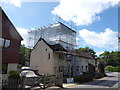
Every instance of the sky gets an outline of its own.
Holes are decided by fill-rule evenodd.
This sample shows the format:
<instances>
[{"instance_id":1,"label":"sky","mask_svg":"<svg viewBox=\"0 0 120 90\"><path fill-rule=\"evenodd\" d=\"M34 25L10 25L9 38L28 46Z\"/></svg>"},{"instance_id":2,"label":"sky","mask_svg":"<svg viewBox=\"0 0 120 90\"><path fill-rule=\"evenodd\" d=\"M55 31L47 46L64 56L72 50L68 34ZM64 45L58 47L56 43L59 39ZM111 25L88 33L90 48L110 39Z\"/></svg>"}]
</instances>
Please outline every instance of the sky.
<instances>
[{"instance_id":1,"label":"sky","mask_svg":"<svg viewBox=\"0 0 120 90\"><path fill-rule=\"evenodd\" d=\"M49 25L55 23L60 20L58 17L61 17L64 21L73 25L76 29L74 29L77 33L76 39L77 41L77 48L82 47L87 47L87 46L91 48L98 53L96 54L98 55L104 52L105 51L114 51L118 50L118 1L120 0L0 0L0 5L11 21L23 38L22 44L28 45L27 44L27 32L32 29L35 28L39 28L43 26Z\"/></svg>"}]
</instances>

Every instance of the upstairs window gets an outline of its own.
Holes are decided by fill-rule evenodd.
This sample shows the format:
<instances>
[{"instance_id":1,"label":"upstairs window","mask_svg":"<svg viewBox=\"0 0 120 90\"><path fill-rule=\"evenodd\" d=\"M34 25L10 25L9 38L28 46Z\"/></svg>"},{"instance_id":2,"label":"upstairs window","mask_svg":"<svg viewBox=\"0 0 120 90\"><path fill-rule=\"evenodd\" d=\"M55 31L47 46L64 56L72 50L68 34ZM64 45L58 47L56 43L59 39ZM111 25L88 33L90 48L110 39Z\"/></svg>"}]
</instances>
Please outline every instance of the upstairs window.
<instances>
[{"instance_id":1,"label":"upstairs window","mask_svg":"<svg viewBox=\"0 0 120 90\"><path fill-rule=\"evenodd\" d=\"M0 48L8 48L10 45L10 40L2 38L0 38Z\"/></svg>"},{"instance_id":2,"label":"upstairs window","mask_svg":"<svg viewBox=\"0 0 120 90\"><path fill-rule=\"evenodd\" d=\"M10 40L7 40L6 38L5 42L5 46L4 47L6 48L10 46Z\"/></svg>"},{"instance_id":3,"label":"upstairs window","mask_svg":"<svg viewBox=\"0 0 120 90\"><path fill-rule=\"evenodd\" d=\"M48 53L48 59L50 59L50 53Z\"/></svg>"},{"instance_id":4,"label":"upstairs window","mask_svg":"<svg viewBox=\"0 0 120 90\"><path fill-rule=\"evenodd\" d=\"M4 39L2 38L0 38L0 47L3 47L4 45Z\"/></svg>"}]
</instances>

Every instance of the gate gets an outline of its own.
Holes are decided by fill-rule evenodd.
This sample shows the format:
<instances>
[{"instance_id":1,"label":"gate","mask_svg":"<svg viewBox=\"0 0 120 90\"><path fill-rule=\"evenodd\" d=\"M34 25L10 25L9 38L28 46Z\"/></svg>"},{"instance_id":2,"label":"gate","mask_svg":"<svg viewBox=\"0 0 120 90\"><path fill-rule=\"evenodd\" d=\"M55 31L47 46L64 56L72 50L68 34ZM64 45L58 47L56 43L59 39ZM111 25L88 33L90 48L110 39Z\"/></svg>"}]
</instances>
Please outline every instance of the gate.
<instances>
[{"instance_id":1,"label":"gate","mask_svg":"<svg viewBox=\"0 0 120 90\"><path fill-rule=\"evenodd\" d=\"M23 89L27 87L25 86L30 86L30 88L38 86L42 89L45 89L52 86L56 86L63 87L63 75L64 74L60 73L56 75L44 75L37 77L22 77L22 78L17 80L15 79L10 79L2 81L2 90L7 89L8 90L12 88L17 89Z\"/></svg>"}]
</instances>

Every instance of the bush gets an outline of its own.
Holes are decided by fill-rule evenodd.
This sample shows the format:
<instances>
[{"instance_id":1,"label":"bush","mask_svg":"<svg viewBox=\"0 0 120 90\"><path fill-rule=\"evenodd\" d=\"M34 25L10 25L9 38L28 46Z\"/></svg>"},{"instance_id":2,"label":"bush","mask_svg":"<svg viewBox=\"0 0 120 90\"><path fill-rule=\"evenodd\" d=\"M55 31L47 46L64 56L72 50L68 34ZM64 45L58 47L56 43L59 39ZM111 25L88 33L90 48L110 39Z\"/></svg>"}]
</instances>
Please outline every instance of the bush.
<instances>
[{"instance_id":1,"label":"bush","mask_svg":"<svg viewBox=\"0 0 120 90\"><path fill-rule=\"evenodd\" d=\"M83 74L79 76L75 76L74 78L75 82L80 82L81 83L91 81L93 80L93 75L91 74Z\"/></svg>"},{"instance_id":2,"label":"bush","mask_svg":"<svg viewBox=\"0 0 120 90\"><path fill-rule=\"evenodd\" d=\"M106 66L105 69L106 72L120 72L120 66L115 67L113 66Z\"/></svg>"},{"instance_id":3,"label":"bush","mask_svg":"<svg viewBox=\"0 0 120 90\"><path fill-rule=\"evenodd\" d=\"M8 78L11 79L20 79L20 76L18 72L14 70L12 71L10 71L9 74Z\"/></svg>"},{"instance_id":4,"label":"bush","mask_svg":"<svg viewBox=\"0 0 120 90\"><path fill-rule=\"evenodd\" d=\"M102 73L95 73L94 78L97 79L104 77L104 74Z\"/></svg>"}]
</instances>

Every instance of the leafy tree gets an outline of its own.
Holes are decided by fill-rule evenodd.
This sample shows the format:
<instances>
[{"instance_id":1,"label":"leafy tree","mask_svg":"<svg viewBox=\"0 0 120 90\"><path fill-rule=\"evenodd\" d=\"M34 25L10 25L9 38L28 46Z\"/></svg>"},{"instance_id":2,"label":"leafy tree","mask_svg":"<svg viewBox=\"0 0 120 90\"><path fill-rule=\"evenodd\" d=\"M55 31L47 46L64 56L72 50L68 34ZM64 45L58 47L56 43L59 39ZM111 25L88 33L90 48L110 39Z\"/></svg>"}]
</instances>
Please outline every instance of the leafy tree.
<instances>
[{"instance_id":1,"label":"leafy tree","mask_svg":"<svg viewBox=\"0 0 120 90\"><path fill-rule=\"evenodd\" d=\"M89 53L91 56L92 54L92 58L93 56L96 60L97 57L96 52L92 49L88 47L84 47L86 48L79 48L80 51L81 49L81 51Z\"/></svg>"},{"instance_id":2,"label":"leafy tree","mask_svg":"<svg viewBox=\"0 0 120 90\"><path fill-rule=\"evenodd\" d=\"M30 59L30 55L31 49L30 48L26 48L25 45L21 45L20 48L20 57L19 64L22 64L20 65L25 66L25 62L28 61L28 63Z\"/></svg>"},{"instance_id":3,"label":"leafy tree","mask_svg":"<svg viewBox=\"0 0 120 90\"><path fill-rule=\"evenodd\" d=\"M105 51L105 52L101 54L99 58L104 60L106 63L106 65L119 66L120 64L120 51L116 51L108 52L110 51Z\"/></svg>"}]
</instances>

